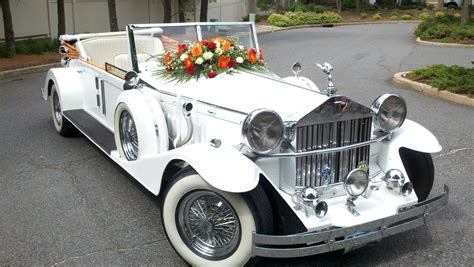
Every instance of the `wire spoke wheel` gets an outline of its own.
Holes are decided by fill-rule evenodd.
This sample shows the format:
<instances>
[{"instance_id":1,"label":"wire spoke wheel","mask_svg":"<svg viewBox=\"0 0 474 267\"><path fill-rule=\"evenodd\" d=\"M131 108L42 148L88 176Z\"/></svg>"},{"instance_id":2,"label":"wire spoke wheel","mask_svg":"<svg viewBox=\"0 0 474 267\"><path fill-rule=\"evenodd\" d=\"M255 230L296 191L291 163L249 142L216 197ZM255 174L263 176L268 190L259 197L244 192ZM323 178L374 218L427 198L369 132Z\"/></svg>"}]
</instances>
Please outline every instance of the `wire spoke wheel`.
<instances>
[{"instance_id":1,"label":"wire spoke wheel","mask_svg":"<svg viewBox=\"0 0 474 267\"><path fill-rule=\"evenodd\" d=\"M62 125L62 118L61 107L59 99L59 97L56 91L54 91L53 98L53 108L54 118L59 127L60 126Z\"/></svg>"},{"instance_id":2,"label":"wire spoke wheel","mask_svg":"<svg viewBox=\"0 0 474 267\"><path fill-rule=\"evenodd\" d=\"M119 132L121 144L125 155L128 160L136 160L138 157L138 137L137 132L133 118L130 113L126 109L120 114L119 125L120 125Z\"/></svg>"},{"instance_id":3,"label":"wire spoke wheel","mask_svg":"<svg viewBox=\"0 0 474 267\"><path fill-rule=\"evenodd\" d=\"M222 197L214 192L206 190L197 190L186 194L181 200L176 210L177 227L180 235L186 245L193 251L201 257L212 260L217 260L225 258L232 254L238 246L241 232L239 220L232 206Z\"/></svg>"}]
</instances>

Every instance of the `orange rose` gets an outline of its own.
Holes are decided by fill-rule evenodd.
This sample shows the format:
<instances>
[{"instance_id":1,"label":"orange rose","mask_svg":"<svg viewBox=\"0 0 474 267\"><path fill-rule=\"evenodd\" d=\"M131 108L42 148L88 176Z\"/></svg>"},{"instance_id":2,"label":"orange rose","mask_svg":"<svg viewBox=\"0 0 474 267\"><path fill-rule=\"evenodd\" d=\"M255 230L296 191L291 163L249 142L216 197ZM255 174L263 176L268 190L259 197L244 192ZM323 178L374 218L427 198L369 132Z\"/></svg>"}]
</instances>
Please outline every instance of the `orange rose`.
<instances>
[{"instance_id":1,"label":"orange rose","mask_svg":"<svg viewBox=\"0 0 474 267\"><path fill-rule=\"evenodd\" d=\"M165 63L168 64L169 64L171 60L171 56L170 52L167 52L165 58Z\"/></svg>"},{"instance_id":2,"label":"orange rose","mask_svg":"<svg viewBox=\"0 0 474 267\"><path fill-rule=\"evenodd\" d=\"M262 48L259 48L259 60L263 61L263 52Z\"/></svg>"},{"instance_id":3,"label":"orange rose","mask_svg":"<svg viewBox=\"0 0 474 267\"><path fill-rule=\"evenodd\" d=\"M223 42L223 38L222 40L220 37L216 37L210 40L215 41L220 43Z\"/></svg>"},{"instance_id":4,"label":"orange rose","mask_svg":"<svg viewBox=\"0 0 474 267\"><path fill-rule=\"evenodd\" d=\"M250 49L248 52L248 57L250 62L252 63L256 63L257 61L256 53L255 49Z\"/></svg>"},{"instance_id":5,"label":"orange rose","mask_svg":"<svg viewBox=\"0 0 474 267\"><path fill-rule=\"evenodd\" d=\"M202 50L201 44L196 44L192 50L192 53L193 57L199 57L201 55L203 51Z\"/></svg>"},{"instance_id":6,"label":"orange rose","mask_svg":"<svg viewBox=\"0 0 474 267\"><path fill-rule=\"evenodd\" d=\"M222 50L225 52L226 52L230 49L231 43L229 40L228 40L224 41L224 42L222 46Z\"/></svg>"},{"instance_id":7,"label":"orange rose","mask_svg":"<svg viewBox=\"0 0 474 267\"><path fill-rule=\"evenodd\" d=\"M184 62L184 64L186 68L191 68L189 67L193 66L193 61L191 56L188 56Z\"/></svg>"},{"instance_id":8,"label":"orange rose","mask_svg":"<svg viewBox=\"0 0 474 267\"><path fill-rule=\"evenodd\" d=\"M221 56L218 61L218 67L222 69L226 69L228 66L230 59L229 57L225 56Z\"/></svg>"}]
</instances>

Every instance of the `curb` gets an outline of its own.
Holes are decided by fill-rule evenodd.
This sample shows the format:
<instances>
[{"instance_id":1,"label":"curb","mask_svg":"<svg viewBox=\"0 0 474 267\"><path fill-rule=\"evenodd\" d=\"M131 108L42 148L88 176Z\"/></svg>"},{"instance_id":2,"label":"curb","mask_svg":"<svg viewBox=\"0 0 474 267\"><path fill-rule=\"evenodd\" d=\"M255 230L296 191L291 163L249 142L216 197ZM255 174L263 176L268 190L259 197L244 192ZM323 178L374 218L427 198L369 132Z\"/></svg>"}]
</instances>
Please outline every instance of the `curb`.
<instances>
[{"instance_id":1,"label":"curb","mask_svg":"<svg viewBox=\"0 0 474 267\"><path fill-rule=\"evenodd\" d=\"M410 72L400 72L394 74L393 79L394 83L406 86L411 89L419 92L426 95L441 99L452 102L458 104L465 105L470 107L474 107L474 99L466 96L455 94L445 90L440 90L427 84L416 82L403 77L403 76Z\"/></svg>"},{"instance_id":2,"label":"curb","mask_svg":"<svg viewBox=\"0 0 474 267\"><path fill-rule=\"evenodd\" d=\"M17 69L4 71L0 72L0 80L15 78L23 75L41 72L45 72L51 68L61 67L61 63L53 63L49 64L41 65L29 67Z\"/></svg>"},{"instance_id":3,"label":"curb","mask_svg":"<svg viewBox=\"0 0 474 267\"><path fill-rule=\"evenodd\" d=\"M256 33L259 34L265 34L269 33L282 31L287 30L304 28L323 27L334 27L341 26L362 25L366 25L389 24L393 24L414 23L418 23L422 21L418 20L412 20L408 21L402 20L398 20L400 21L378 21L356 22L342 22L338 23L318 24L313 24L301 25L286 27L281 27L273 26L271 27L275 27L275 29L269 30L264 30ZM330 24L332 26L327 26Z\"/></svg>"},{"instance_id":4,"label":"curb","mask_svg":"<svg viewBox=\"0 0 474 267\"><path fill-rule=\"evenodd\" d=\"M417 43L423 45L431 46L448 47L467 48L474 48L474 45L467 44L449 43L444 43L428 41L421 40L419 36L416 40Z\"/></svg>"}]
</instances>

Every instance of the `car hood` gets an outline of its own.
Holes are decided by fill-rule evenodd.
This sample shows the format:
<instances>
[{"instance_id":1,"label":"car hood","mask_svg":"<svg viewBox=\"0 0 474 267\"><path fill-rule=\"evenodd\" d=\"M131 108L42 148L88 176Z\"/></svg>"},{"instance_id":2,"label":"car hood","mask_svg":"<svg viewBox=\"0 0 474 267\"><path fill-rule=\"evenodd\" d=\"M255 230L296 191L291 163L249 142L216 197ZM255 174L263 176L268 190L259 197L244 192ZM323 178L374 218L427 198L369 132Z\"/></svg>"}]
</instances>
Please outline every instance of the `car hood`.
<instances>
[{"instance_id":1,"label":"car hood","mask_svg":"<svg viewBox=\"0 0 474 267\"><path fill-rule=\"evenodd\" d=\"M189 81L177 83L173 81L165 81L149 72L140 73L140 78L155 88L161 91L165 91L200 101L245 113L249 113L257 109L266 108L274 110L280 114L284 120L296 120L300 117L306 114L327 100L327 96L289 83L278 77L271 77L259 74L241 71L231 74L222 74L212 79L201 78L198 80L193 79Z\"/></svg>"}]
</instances>

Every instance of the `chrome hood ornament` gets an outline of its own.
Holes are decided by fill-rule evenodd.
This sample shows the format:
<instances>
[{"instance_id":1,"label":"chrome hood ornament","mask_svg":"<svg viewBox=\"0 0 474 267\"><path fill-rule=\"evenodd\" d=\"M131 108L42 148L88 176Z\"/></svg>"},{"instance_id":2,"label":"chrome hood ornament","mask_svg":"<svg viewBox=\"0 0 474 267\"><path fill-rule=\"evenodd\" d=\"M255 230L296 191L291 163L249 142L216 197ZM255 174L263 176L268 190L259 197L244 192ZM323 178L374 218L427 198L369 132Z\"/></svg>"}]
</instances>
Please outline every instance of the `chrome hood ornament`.
<instances>
[{"instance_id":1,"label":"chrome hood ornament","mask_svg":"<svg viewBox=\"0 0 474 267\"><path fill-rule=\"evenodd\" d=\"M326 62L322 65L318 63L315 64L328 76L328 85L326 90L326 94L329 96L331 96L335 94L337 90L334 85L332 81L332 77L331 72L335 69L328 63Z\"/></svg>"}]
</instances>

